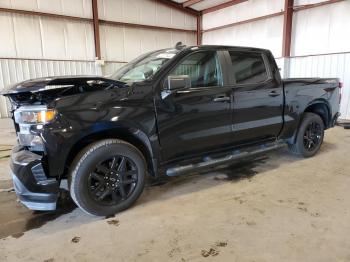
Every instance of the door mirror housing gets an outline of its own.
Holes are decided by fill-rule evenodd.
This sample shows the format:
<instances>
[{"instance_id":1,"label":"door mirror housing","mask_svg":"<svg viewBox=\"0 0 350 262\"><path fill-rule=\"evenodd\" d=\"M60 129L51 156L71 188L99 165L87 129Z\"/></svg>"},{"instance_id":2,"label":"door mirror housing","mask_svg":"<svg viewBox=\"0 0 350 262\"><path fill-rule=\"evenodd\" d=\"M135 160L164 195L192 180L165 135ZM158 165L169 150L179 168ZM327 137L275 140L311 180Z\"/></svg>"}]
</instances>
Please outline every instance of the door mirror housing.
<instances>
[{"instance_id":1,"label":"door mirror housing","mask_svg":"<svg viewBox=\"0 0 350 262\"><path fill-rule=\"evenodd\" d=\"M183 90L191 87L191 79L189 75L170 75L169 77L168 75L167 83L168 91L172 91Z\"/></svg>"}]
</instances>

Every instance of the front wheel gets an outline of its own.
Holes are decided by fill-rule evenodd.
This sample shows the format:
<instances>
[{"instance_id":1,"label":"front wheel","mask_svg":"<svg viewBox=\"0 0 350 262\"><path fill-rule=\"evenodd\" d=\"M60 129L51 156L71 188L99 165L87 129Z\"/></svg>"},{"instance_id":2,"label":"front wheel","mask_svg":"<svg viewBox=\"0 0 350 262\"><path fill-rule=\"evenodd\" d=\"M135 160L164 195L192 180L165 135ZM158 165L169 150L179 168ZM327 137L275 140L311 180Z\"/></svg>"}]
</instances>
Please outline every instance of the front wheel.
<instances>
[{"instance_id":1,"label":"front wheel","mask_svg":"<svg viewBox=\"0 0 350 262\"><path fill-rule=\"evenodd\" d=\"M74 161L69 176L69 182L70 192L73 200L82 210L91 215L104 216L113 215L131 206L140 197L145 185L146 169L146 165L144 157L138 149L127 142L115 139L109 139L96 142L90 145L79 154Z\"/></svg>"},{"instance_id":2,"label":"front wheel","mask_svg":"<svg viewBox=\"0 0 350 262\"><path fill-rule=\"evenodd\" d=\"M290 150L295 154L300 155L306 157L311 157L315 155L319 150L322 144L324 136L324 125L323 121L319 115L312 113L305 113L301 124L299 128L295 143L289 145Z\"/></svg>"}]
</instances>

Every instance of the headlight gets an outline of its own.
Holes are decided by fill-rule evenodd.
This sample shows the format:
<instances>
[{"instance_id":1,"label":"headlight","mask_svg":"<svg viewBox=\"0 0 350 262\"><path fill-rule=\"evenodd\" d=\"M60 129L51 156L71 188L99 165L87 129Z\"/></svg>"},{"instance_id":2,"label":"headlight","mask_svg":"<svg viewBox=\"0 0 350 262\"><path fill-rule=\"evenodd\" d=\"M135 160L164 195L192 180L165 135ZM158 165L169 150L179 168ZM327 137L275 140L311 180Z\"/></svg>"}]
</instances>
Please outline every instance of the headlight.
<instances>
[{"instance_id":1,"label":"headlight","mask_svg":"<svg viewBox=\"0 0 350 262\"><path fill-rule=\"evenodd\" d=\"M46 107L40 106L29 106L27 107L22 107L15 111L14 115L16 123L21 124L45 124L50 122L53 121L57 114L55 110L51 109L47 109Z\"/></svg>"}]
</instances>

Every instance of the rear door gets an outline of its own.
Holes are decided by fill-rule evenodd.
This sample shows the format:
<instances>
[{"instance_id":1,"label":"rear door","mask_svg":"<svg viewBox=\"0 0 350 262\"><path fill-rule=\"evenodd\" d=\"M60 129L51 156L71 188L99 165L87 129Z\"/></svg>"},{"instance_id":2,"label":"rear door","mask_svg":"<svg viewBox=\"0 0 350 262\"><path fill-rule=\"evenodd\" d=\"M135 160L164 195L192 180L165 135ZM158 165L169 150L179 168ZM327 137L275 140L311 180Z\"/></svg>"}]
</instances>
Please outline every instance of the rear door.
<instances>
[{"instance_id":1,"label":"rear door","mask_svg":"<svg viewBox=\"0 0 350 262\"><path fill-rule=\"evenodd\" d=\"M184 158L190 156L200 155L212 150L219 149L231 143L232 107L231 109L232 88L222 76L222 68L224 65L224 51L203 50L190 53L185 57L172 69L168 75L175 76L181 76L186 75L190 77L191 81L191 87L184 90L172 91L169 92L161 86L160 97L156 103L158 129L162 153L162 161L168 161L173 159ZM163 80L166 81L167 77Z\"/></svg>"},{"instance_id":2,"label":"rear door","mask_svg":"<svg viewBox=\"0 0 350 262\"><path fill-rule=\"evenodd\" d=\"M270 64L267 55L261 52L245 51L239 51L231 50L226 54L230 64L229 72L233 89L233 142L237 144L252 143L270 139L276 138L282 129L283 121L282 113L283 111L283 87L281 83L273 77L273 73L269 65Z\"/></svg>"}]
</instances>

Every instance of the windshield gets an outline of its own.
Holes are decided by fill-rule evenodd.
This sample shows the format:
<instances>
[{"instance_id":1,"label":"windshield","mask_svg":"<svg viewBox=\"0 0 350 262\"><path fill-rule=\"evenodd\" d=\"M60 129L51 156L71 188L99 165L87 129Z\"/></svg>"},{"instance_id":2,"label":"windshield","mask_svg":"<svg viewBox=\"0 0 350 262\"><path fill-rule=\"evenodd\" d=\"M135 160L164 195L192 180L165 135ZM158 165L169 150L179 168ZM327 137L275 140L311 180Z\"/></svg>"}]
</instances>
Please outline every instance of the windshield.
<instances>
[{"instance_id":1,"label":"windshield","mask_svg":"<svg viewBox=\"0 0 350 262\"><path fill-rule=\"evenodd\" d=\"M127 64L110 76L112 79L123 82L138 82L142 81L147 80L153 77L165 63L174 57L179 51L175 49L169 49L167 50L162 50L143 55Z\"/></svg>"}]
</instances>

